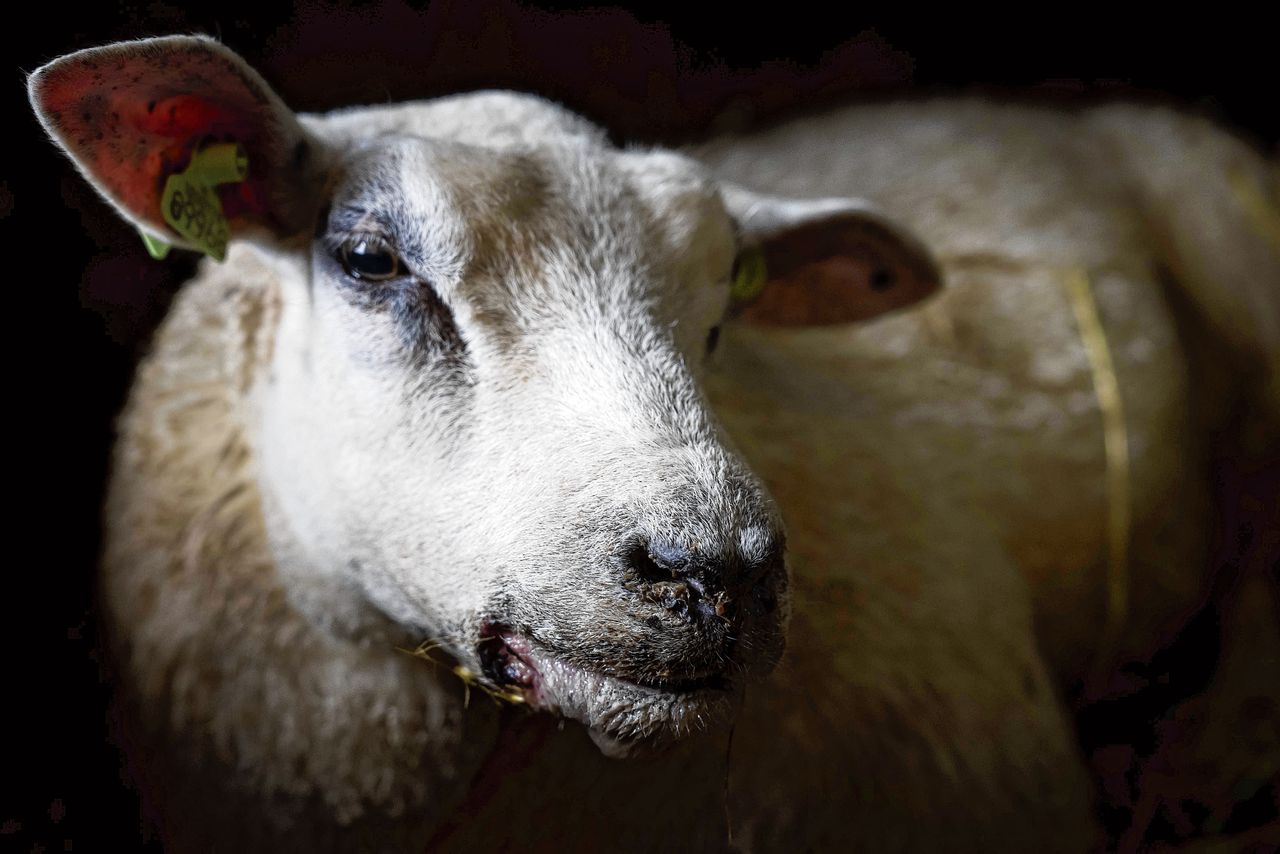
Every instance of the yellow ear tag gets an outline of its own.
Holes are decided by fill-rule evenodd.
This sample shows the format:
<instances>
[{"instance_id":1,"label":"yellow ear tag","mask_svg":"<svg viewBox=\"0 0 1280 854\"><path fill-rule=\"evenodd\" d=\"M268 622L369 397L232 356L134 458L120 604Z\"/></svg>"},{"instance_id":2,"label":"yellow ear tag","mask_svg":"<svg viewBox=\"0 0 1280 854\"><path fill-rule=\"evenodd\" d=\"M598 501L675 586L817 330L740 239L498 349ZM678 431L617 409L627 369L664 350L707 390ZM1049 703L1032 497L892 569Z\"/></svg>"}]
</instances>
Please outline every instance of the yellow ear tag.
<instances>
[{"instance_id":1,"label":"yellow ear tag","mask_svg":"<svg viewBox=\"0 0 1280 854\"><path fill-rule=\"evenodd\" d=\"M242 182L248 175L248 159L243 147L237 143L222 143L209 146L194 154L188 166L183 172L170 175L166 181L161 200L162 215L167 223L193 247L220 261L224 260L230 230L216 190L217 185ZM163 242L150 240L144 235L144 241L154 257L158 257L152 243L164 246Z\"/></svg>"},{"instance_id":2,"label":"yellow ear tag","mask_svg":"<svg viewBox=\"0 0 1280 854\"><path fill-rule=\"evenodd\" d=\"M731 288L731 297L735 302L744 303L754 300L762 291L767 280L767 268L763 251L758 247L752 247L743 250L738 259L737 266Z\"/></svg>"}]
</instances>

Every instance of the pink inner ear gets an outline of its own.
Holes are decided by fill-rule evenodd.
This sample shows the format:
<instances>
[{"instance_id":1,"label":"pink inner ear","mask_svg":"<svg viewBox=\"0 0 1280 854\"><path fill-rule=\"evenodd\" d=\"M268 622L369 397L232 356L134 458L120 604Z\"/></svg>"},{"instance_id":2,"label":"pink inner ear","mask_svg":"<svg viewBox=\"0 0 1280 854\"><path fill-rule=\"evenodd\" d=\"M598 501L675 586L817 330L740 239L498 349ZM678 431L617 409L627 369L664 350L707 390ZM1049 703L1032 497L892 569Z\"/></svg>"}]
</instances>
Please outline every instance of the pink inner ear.
<instances>
[{"instance_id":1,"label":"pink inner ear","mask_svg":"<svg viewBox=\"0 0 1280 854\"><path fill-rule=\"evenodd\" d=\"M773 237L764 247L769 279L760 296L742 310L741 317L751 324L774 326L804 326L831 325L863 321L918 302L936 291L942 285L936 270L921 250L884 227L862 219L842 218L809 224Z\"/></svg>"},{"instance_id":2,"label":"pink inner ear","mask_svg":"<svg viewBox=\"0 0 1280 854\"><path fill-rule=\"evenodd\" d=\"M176 54L168 58L144 54L82 59L53 68L41 82L37 100L65 146L99 187L133 216L166 233L159 201L166 177L185 168L194 150L205 143L236 140L247 147L253 176L256 151L260 148L260 120L252 107L246 108L247 94L226 81L226 68L210 67L222 59ZM252 177L242 185L224 186L221 191L228 215L246 216L264 213L260 180Z\"/></svg>"}]
</instances>

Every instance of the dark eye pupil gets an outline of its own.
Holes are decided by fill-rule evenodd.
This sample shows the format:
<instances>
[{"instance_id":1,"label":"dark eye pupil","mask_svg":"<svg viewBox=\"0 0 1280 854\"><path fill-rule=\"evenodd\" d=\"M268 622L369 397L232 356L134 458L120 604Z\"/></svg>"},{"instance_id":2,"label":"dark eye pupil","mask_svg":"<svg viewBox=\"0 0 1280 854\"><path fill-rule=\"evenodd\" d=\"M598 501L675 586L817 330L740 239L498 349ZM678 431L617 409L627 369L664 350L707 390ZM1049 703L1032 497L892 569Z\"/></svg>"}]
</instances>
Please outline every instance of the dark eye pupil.
<instances>
[{"instance_id":1,"label":"dark eye pupil","mask_svg":"<svg viewBox=\"0 0 1280 854\"><path fill-rule=\"evenodd\" d=\"M390 279L398 274L398 258L383 244L365 239L359 239L343 246L342 253L342 260L347 273L356 279L377 280Z\"/></svg>"}]
</instances>

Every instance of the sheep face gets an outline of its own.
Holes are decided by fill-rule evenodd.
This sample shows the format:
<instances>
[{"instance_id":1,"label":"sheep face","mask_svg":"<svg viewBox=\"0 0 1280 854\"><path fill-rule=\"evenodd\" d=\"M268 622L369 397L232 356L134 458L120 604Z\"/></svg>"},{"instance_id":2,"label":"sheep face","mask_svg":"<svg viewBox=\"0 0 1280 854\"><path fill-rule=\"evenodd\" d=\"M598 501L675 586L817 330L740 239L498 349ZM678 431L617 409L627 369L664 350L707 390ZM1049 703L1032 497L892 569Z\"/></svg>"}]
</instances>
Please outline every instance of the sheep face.
<instances>
[{"instance_id":1,"label":"sheep face","mask_svg":"<svg viewBox=\"0 0 1280 854\"><path fill-rule=\"evenodd\" d=\"M501 150L383 130L376 120L367 138L334 138L333 186L308 249L290 258L270 379L260 390L259 457L281 566L305 591L317 581L348 589L447 651L496 690L585 722L612 748L679 735L727 718L740 679L769 671L782 651L787 582L780 520L763 487L725 443L697 384L727 305L736 248L735 230L714 184L692 162L668 153L625 153L572 141ZM404 129L431 122L405 108L393 124Z\"/></svg>"}]
</instances>

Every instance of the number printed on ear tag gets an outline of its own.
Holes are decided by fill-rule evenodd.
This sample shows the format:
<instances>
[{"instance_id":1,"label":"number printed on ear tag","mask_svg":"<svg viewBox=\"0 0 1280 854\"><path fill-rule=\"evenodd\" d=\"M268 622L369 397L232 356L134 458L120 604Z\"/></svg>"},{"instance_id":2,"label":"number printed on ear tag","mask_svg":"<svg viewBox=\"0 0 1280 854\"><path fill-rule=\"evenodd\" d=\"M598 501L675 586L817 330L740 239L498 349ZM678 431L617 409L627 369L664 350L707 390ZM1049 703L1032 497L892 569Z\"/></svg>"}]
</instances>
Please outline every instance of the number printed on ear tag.
<instances>
[{"instance_id":1,"label":"number printed on ear tag","mask_svg":"<svg viewBox=\"0 0 1280 854\"><path fill-rule=\"evenodd\" d=\"M216 190L217 185L242 182L248 175L248 159L243 147L237 143L223 143L210 146L194 154L186 170L171 175L166 181L161 200L162 214L166 222L193 247L220 261L224 259L230 230Z\"/></svg>"}]
</instances>

